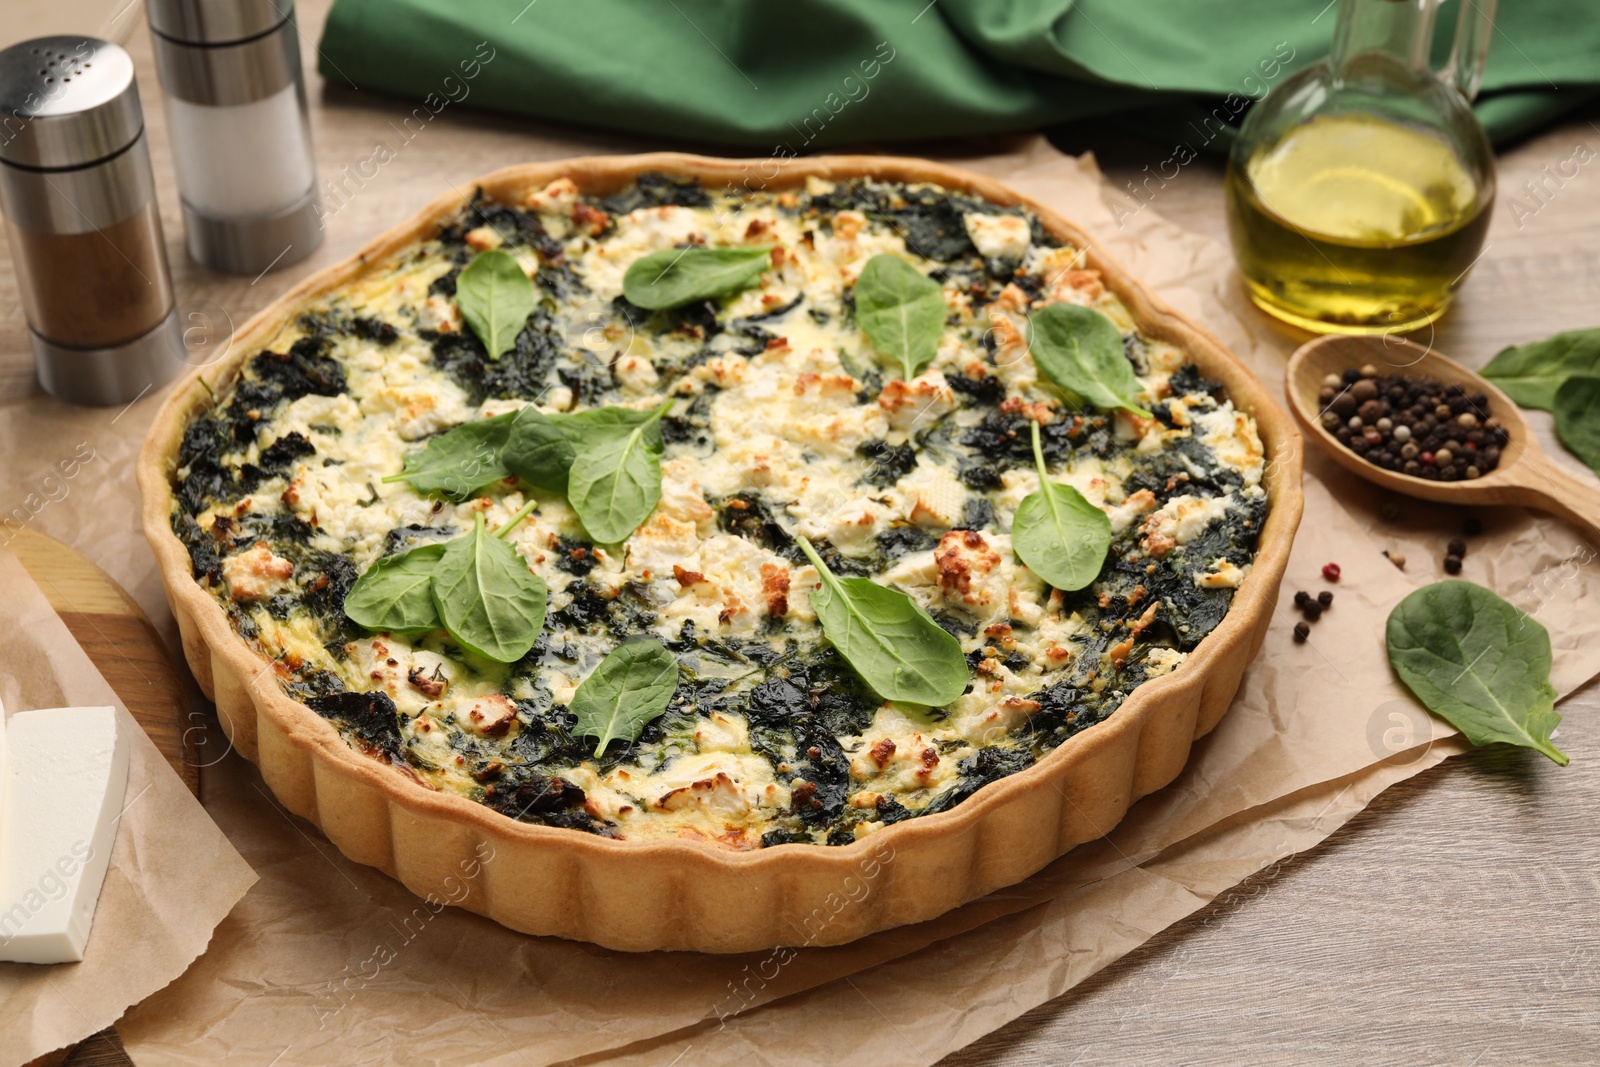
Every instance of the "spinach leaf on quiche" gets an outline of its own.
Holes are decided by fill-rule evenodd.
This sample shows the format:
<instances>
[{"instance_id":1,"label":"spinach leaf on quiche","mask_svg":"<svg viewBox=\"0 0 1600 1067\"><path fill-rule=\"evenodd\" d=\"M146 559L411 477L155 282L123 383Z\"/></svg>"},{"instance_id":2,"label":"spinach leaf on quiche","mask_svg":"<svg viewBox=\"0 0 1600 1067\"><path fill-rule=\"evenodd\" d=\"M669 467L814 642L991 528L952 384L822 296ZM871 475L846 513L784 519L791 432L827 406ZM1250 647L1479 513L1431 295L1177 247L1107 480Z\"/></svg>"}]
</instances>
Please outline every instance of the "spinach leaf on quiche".
<instances>
[{"instance_id":1,"label":"spinach leaf on quiche","mask_svg":"<svg viewBox=\"0 0 1600 1067\"><path fill-rule=\"evenodd\" d=\"M657 641L646 637L635 637L620 643L578 687L569 708L576 718L574 730L577 735L598 738L593 754L598 757L612 740L636 741L646 725L666 712L679 686L679 666L673 654Z\"/></svg>"},{"instance_id":2,"label":"spinach leaf on quiche","mask_svg":"<svg viewBox=\"0 0 1600 1067\"><path fill-rule=\"evenodd\" d=\"M576 454L574 445L577 435L559 416L549 416L530 406L521 411L510 431L501 455L502 463L509 472L542 490L563 495L567 492L569 473Z\"/></svg>"},{"instance_id":3,"label":"spinach leaf on quiche","mask_svg":"<svg viewBox=\"0 0 1600 1067\"><path fill-rule=\"evenodd\" d=\"M660 498L662 479L660 462L665 448L659 421L671 406L670 401L651 412L640 412L625 408L609 408L590 413L594 417L576 425L582 443L577 445L568 480L568 498L586 531L598 542L612 544L625 540L650 516Z\"/></svg>"},{"instance_id":4,"label":"spinach leaf on quiche","mask_svg":"<svg viewBox=\"0 0 1600 1067\"><path fill-rule=\"evenodd\" d=\"M545 581L531 572L525 559L500 537L487 533L481 512L476 514L473 533L446 544L437 564L432 591L439 617L452 637L469 650L490 660L508 664L519 660L531 650L543 628L548 591Z\"/></svg>"},{"instance_id":5,"label":"spinach leaf on quiche","mask_svg":"<svg viewBox=\"0 0 1600 1067\"><path fill-rule=\"evenodd\" d=\"M649 310L670 309L701 300L729 295L756 284L771 264L771 249L766 247L704 248L703 247L662 249L640 258L629 267L624 277L623 292L629 302Z\"/></svg>"},{"instance_id":6,"label":"spinach leaf on quiche","mask_svg":"<svg viewBox=\"0 0 1600 1067\"><path fill-rule=\"evenodd\" d=\"M1051 482L1040 442L1039 424L1031 424L1032 444L1040 486L1020 503L1013 522L1012 537L1017 554L1030 569L1059 590L1074 591L1089 585L1100 573L1112 540L1111 524L1105 512L1088 501L1076 488Z\"/></svg>"},{"instance_id":7,"label":"spinach leaf on quiche","mask_svg":"<svg viewBox=\"0 0 1600 1067\"><path fill-rule=\"evenodd\" d=\"M455 500L466 499L482 487L512 474L504 462L503 451L517 413L508 413L488 418L473 420L430 438L422 449L406 456L401 473L382 478L385 483L404 481L420 495L436 495Z\"/></svg>"},{"instance_id":8,"label":"spinach leaf on quiche","mask_svg":"<svg viewBox=\"0 0 1600 1067\"><path fill-rule=\"evenodd\" d=\"M905 381L914 378L936 357L947 313L942 286L897 255L880 254L870 259L860 273L854 289L857 322L879 355L899 362Z\"/></svg>"},{"instance_id":9,"label":"spinach leaf on quiche","mask_svg":"<svg viewBox=\"0 0 1600 1067\"><path fill-rule=\"evenodd\" d=\"M816 569L821 583L810 599L826 637L862 679L882 699L939 708L959 698L970 683L970 672L959 642L904 593L860 577L838 577L829 568L808 539L799 536L797 544Z\"/></svg>"},{"instance_id":10,"label":"spinach leaf on quiche","mask_svg":"<svg viewBox=\"0 0 1600 1067\"><path fill-rule=\"evenodd\" d=\"M378 559L352 586L344 602L344 613L358 625L370 631L406 634L421 633L441 628L443 624L433 598L432 586L434 573L446 547L442 544L428 544Z\"/></svg>"},{"instance_id":11,"label":"spinach leaf on quiche","mask_svg":"<svg viewBox=\"0 0 1600 1067\"><path fill-rule=\"evenodd\" d=\"M1040 372L1055 386L1102 410L1123 409L1142 417L1152 417L1135 399L1141 387L1123 348L1122 335L1115 325L1099 311L1073 304L1056 303L1030 315L1028 334L1029 349Z\"/></svg>"},{"instance_id":12,"label":"spinach leaf on quiche","mask_svg":"<svg viewBox=\"0 0 1600 1067\"><path fill-rule=\"evenodd\" d=\"M464 319L485 347L492 362L516 346L516 340L536 306L531 282L514 257L504 251L494 250L480 253L458 275L456 285L456 301Z\"/></svg>"}]
</instances>

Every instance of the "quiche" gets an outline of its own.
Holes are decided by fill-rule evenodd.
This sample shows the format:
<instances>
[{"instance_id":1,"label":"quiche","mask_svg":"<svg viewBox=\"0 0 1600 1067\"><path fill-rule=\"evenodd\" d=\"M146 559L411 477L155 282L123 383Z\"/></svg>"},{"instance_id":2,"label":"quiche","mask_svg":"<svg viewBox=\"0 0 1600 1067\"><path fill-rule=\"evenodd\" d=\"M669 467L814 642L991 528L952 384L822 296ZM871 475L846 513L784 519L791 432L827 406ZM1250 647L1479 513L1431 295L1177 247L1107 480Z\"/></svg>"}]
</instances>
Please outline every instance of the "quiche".
<instances>
[{"instance_id":1,"label":"quiche","mask_svg":"<svg viewBox=\"0 0 1600 1067\"><path fill-rule=\"evenodd\" d=\"M495 846L464 904L518 928L634 948L741 949L783 943L839 875L873 858L874 878L900 887L817 934L826 944L931 915L1022 876L1113 823L1132 799L1166 783L1224 709L1264 628L1298 514L1298 440L1256 384L1206 337L1159 309L1052 214L976 177L912 160L794 161L772 182L737 164L663 155L501 171L290 294L244 328L224 366L201 369L169 399L140 462L148 526L193 664L232 737L289 807L318 821L341 848L428 892L455 853ZM585 888L564 904L515 879L519 865ZM928 886L929 862L956 865Z\"/></svg>"}]
</instances>

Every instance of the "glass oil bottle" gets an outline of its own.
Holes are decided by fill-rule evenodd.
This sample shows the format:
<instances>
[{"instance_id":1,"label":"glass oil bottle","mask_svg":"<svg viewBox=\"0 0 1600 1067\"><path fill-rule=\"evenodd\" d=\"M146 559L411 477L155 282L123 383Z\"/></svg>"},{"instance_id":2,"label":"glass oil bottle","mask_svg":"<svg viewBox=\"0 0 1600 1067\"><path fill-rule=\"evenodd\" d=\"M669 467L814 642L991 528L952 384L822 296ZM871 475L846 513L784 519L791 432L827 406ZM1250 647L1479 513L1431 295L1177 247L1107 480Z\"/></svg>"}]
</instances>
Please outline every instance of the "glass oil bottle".
<instances>
[{"instance_id":1,"label":"glass oil bottle","mask_svg":"<svg viewBox=\"0 0 1600 1067\"><path fill-rule=\"evenodd\" d=\"M1492 26L1493 0L1463 1L1450 61L1439 75L1427 64L1440 0L1342 0L1332 56L1284 83L1250 113L1231 154L1226 184L1230 238L1250 296L1266 312L1315 332L1380 333L1411 331L1439 318L1479 257L1485 242L1495 184L1491 149L1467 101L1476 92Z\"/></svg>"}]
</instances>

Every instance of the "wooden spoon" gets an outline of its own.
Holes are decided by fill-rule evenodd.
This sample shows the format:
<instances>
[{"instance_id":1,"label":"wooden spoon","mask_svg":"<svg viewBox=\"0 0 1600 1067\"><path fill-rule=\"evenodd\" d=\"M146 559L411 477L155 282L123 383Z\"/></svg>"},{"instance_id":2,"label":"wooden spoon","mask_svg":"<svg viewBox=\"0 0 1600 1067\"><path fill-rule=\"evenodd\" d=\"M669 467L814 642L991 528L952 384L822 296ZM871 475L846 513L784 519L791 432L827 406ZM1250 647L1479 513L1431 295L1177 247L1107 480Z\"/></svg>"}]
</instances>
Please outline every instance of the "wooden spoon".
<instances>
[{"instance_id":1,"label":"wooden spoon","mask_svg":"<svg viewBox=\"0 0 1600 1067\"><path fill-rule=\"evenodd\" d=\"M1298 348L1286 367L1286 390L1290 409L1305 435L1345 469L1386 489L1433 501L1459 505L1521 505L1553 513L1600 534L1600 492L1591 479L1579 478L1551 460L1540 448L1519 407L1490 381L1432 350L1407 340L1385 336L1327 335ZM1450 482L1428 480L1375 466L1342 445L1321 423L1322 406L1317 398L1325 376L1369 364L1377 366L1383 374L1424 375L1446 384L1460 384L1469 394L1482 393L1488 397L1492 414L1511 435L1496 469L1476 479Z\"/></svg>"}]
</instances>

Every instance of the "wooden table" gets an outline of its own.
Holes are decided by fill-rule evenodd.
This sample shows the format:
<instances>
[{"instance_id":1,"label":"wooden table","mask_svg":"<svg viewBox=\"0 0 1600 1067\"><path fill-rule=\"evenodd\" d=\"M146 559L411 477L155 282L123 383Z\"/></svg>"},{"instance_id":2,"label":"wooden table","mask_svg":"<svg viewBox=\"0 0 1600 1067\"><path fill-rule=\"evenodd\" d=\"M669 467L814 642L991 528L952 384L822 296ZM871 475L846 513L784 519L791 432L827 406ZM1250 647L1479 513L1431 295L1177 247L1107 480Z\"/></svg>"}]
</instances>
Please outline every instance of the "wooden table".
<instances>
[{"instance_id":1,"label":"wooden table","mask_svg":"<svg viewBox=\"0 0 1600 1067\"><path fill-rule=\"evenodd\" d=\"M1600 801L1600 693L1592 687L1566 702L1562 743L1573 764L1561 770L1534 754L1496 747L1462 758L1390 790L1316 852L1277 864L1065 995L946 1060L947 1064L1237 1063L1374 1062L1475 1064L1600 1061L1600 838L1594 826ZM400 126L410 109L394 100L322 85L313 75L310 87L321 174L341 191L330 199L327 244L312 259L259 283L207 273L190 264L182 249L162 113L146 89L147 118L177 287L185 310L238 325L298 278L343 256L439 193L500 165L585 152L679 148L683 145L510 122L451 107L409 139ZM1600 151L1600 130L1591 111L1504 153L1489 247L1434 340L1441 350L1477 366L1505 345L1600 321L1600 162L1531 199L1522 187L1572 157L1579 143ZM1165 184L1144 208L1224 242L1220 165L1200 158ZM1128 140L1091 125L1052 132L1063 151L1096 153L1114 186L1139 182L1171 154L1171 146ZM0 316L0 401L29 397L36 390L20 312ZM310 67L327 0L301 0L302 42ZM143 84L154 86L145 31L138 25L129 41ZM0 260L0 312L17 307L9 263ZM1305 338L1262 318L1258 324L1289 350ZM392 151L392 160L374 165L380 142Z\"/></svg>"}]
</instances>

